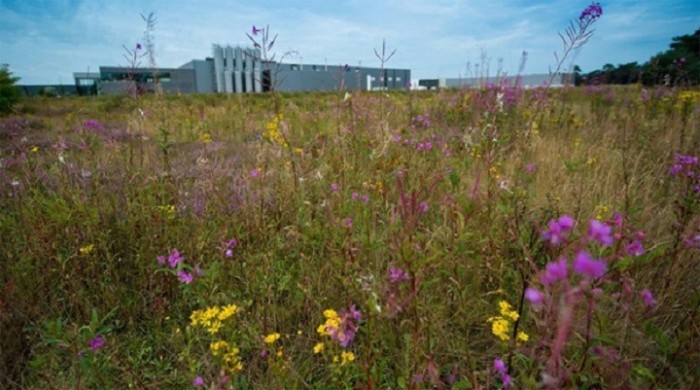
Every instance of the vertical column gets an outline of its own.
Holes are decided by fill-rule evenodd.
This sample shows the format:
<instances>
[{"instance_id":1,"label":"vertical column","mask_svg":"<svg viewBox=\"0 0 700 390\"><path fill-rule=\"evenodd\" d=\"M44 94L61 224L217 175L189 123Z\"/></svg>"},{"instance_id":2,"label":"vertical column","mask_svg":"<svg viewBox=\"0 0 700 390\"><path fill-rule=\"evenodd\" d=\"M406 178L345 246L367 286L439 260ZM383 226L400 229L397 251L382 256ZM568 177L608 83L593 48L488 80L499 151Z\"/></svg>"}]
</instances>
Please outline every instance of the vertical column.
<instances>
[{"instance_id":1,"label":"vertical column","mask_svg":"<svg viewBox=\"0 0 700 390\"><path fill-rule=\"evenodd\" d=\"M234 74L235 84L235 92L238 93L244 92L243 87L242 73L243 61L242 49L240 47L236 47L235 50Z\"/></svg>"},{"instance_id":2,"label":"vertical column","mask_svg":"<svg viewBox=\"0 0 700 390\"><path fill-rule=\"evenodd\" d=\"M262 92L262 71L261 54L260 49L254 49L253 53L254 57L253 58L254 62L253 64L254 76L253 74L254 80L255 92Z\"/></svg>"},{"instance_id":3,"label":"vertical column","mask_svg":"<svg viewBox=\"0 0 700 390\"><path fill-rule=\"evenodd\" d=\"M214 73L216 81L216 92L224 92L224 76L223 49L217 44L213 45L214 69Z\"/></svg>"}]
</instances>

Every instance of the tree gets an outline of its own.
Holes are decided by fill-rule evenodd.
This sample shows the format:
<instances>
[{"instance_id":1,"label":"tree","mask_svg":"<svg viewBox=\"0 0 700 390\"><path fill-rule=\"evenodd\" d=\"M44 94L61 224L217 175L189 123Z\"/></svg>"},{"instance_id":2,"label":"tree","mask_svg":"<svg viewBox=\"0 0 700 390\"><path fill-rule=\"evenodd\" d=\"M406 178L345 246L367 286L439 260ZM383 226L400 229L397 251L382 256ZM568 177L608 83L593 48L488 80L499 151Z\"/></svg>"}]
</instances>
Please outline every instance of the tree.
<instances>
[{"instance_id":1,"label":"tree","mask_svg":"<svg viewBox=\"0 0 700 390\"><path fill-rule=\"evenodd\" d=\"M0 67L0 115L6 115L12 112L13 106L21 99L21 90L15 85L20 78L12 76L12 75L7 64L2 64Z\"/></svg>"}]
</instances>

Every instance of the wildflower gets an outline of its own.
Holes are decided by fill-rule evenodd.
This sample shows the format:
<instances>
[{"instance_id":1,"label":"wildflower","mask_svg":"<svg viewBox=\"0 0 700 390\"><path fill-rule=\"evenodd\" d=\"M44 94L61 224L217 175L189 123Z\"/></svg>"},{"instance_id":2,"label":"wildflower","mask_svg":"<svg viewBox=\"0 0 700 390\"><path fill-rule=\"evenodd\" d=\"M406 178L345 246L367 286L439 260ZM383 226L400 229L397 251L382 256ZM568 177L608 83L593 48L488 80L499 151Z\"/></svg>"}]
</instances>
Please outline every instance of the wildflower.
<instances>
[{"instance_id":1,"label":"wildflower","mask_svg":"<svg viewBox=\"0 0 700 390\"><path fill-rule=\"evenodd\" d=\"M526 164L525 168L528 173L534 173L536 170L537 169L535 164L533 163L529 163L527 164Z\"/></svg>"},{"instance_id":2,"label":"wildflower","mask_svg":"<svg viewBox=\"0 0 700 390\"><path fill-rule=\"evenodd\" d=\"M352 200L357 200L359 198L359 194L356 192L352 192L351 197Z\"/></svg>"},{"instance_id":3,"label":"wildflower","mask_svg":"<svg viewBox=\"0 0 700 390\"><path fill-rule=\"evenodd\" d=\"M421 201L418 206L418 210L420 213L424 213L428 211L429 207L427 202L425 201Z\"/></svg>"},{"instance_id":4,"label":"wildflower","mask_svg":"<svg viewBox=\"0 0 700 390\"><path fill-rule=\"evenodd\" d=\"M626 246L626 253L631 256L639 256L645 253L645 250L640 240L636 239Z\"/></svg>"},{"instance_id":5,"label":"wildflower","mask_svg":"<svg viewBox=\"0 0 700 390\"><path fill-rule=\"evenodd\" d=\"M544 285L549 285L554 283L558 281L566 279L568 276L568 260L565 258L560 258L558 261L551 262L546 265L544 273L540 277L540 282Z\"/></svg>"},{"instance_id":6,"label":"wildflower","mask_svg":"<svg viewBox=\"0 0 700 390\"><path fill-rule=\"evenodd\" d=\"M313 349L314 354L317 354L323 351L325 347L325 344L321 342L320 342L316 344Z\"/></svg>"},{"instance_id":7,"label":"wildflower","mask_svg":"<svg viewBox=\"0 0 700 390\"><path fill-rule=\"evenodd\" d=\"M341 351L341 365L344 365L351 362L355 360L355 356L354 353L350 352L343 351L342 353Z\"/></svg>"},{"instance_id":8,"label":"wildflower","mask_svg":"<svg viewBox=\"0 0 700 390\"><path fill-rule=\"evenodd\" d=\"M579 17L579 21L585 23L589 23L594 21L600 17L603 14L603 10L599 3L593 3L593 1L590 5L583 10Z\"/></svg>"},{"instance_id":9,"label":"wildflower","mask_svg":"<svg viewBox=\"0 0 700 390\"><path fill-rule=\"evenodd\" d=\"M181 271L178 271L177 275L181 282L185 284L189 284L193 281L193 277L192 273L187 272L183 270L179 270Z\"/></svg>"},{"instance_id":10,"label":"wildflower","mask_svg":"<svg viewBox=\"0 0 700 390\"><path fill-rule=\"evenodd\" d=\"M555 220L551 220L548 224L549 228L541 233L541 236L544 240L549 242L553 245L557 246L563 242L567 238L568 232L572 230L574 223L573 218L567 215L562 215L559 219Z\"/></svg>"},{"instance_id":11,"label":"wildflower","mask_svg":"<svg viewBox=\"0 0 700 390\"><path fill-rule=\"evenodd\" d=\"M573 268L575 272L586 277L596 278L600 278L606 273L607 269L607 265L604 261L593 259L589 253L585 251L581 251L576 254L573 265Z\"/></svg>"},{"instance_id":12,"label":"wildflower","mask_svg":"<svg viewBox=\"0 0 700 390\"><path fill-rule=\"evenodd\" d=\"M273 344L281 337L279 333L271 333L264 338L264 343L269 344Z\"/></svg>"},{"instance_id":13,"label":"wildflower","mask_svg":"<svg viewBox=\"0 0 700 390\"><path fill-rule=\"evenodd\" d=\"M332 183L330 186L331 192L337 192L339 190L340 186L336 183Z\"/></svg>"},{"instance_id":14,"label":"wildflower","mask_svg":"<svg viewBox=\"0 0 700 390\"><path fill-rule=\"evenodd\" d=\"M100 334L96 336L88 342L88 346L94 353L105 345L106 339L104 335Z\"/></svg>"},{"instance_id":15,"label":"wildflower","mask_svg":"<svg viewBox=\"0 0 700 390\"><path fill-rule=\"evenodd\" d=\"M395 267L391 267L390 269L389 267L387 278L390 283L399 283L404 282L409 280L409 276L407 274L403 269Z\"/></svg>"},{"instance_id":16,"label":"wildflower","mask_svg":"<svg viewBox=\"0 0 700 390\"><path fill-rule=\"evenodd\" d=\"M253 36L257 36L262 30L263 29L258 29L254 24L252 27L252 34Z\"/></svg>"},{"instance_id":17,"label":"wildflower","mask_svg":"<svg viewBox=\"0 0 700 390\"><path fill-rule=\"evenodd\" d=\"M516 339L521 342L527 342L529 339L529 335L526 333L522 331L519 331L517 334Z\"/></svg>"},{"instance_id":18,"label":"wildflower","mask_svg":"<svg viewBox=\"0 0 700 390\"><path fill-rule=\"evenodd\" d=\"M142 45L139 43L137 43L136 46L136 50L140 50L142 49Z\"/></svg>"},{"instance_id":19,"label":"wildflower","mask_svg":"<svg viewBox=\"0 0 700 390\"><path fill-rule=\"evenodd\" d=\"M506 373L506 369L505 364L502 359L498 358L497 357L494 361L494 366L493 364L494 369L497 373L502 374Z\"/></svg>"},{"instance_id":20,"label":"wildflower","mask_svg":"<svg viewBox=\"0 0 700 390\"><path fill-rule=\"evenodd\" d=\"M611 232L612 228L606 224L595 219L589 220L588 238L593 240L597 242L601 245L605 247L612 245L613 241L613 237L611 236Z\"/></svg>"},{"instance_id":21,"label":"wildflower","mask_svg":"<svg viewBox=\"0 0 700 390\"><path fill-rule=\"evenodd\" d=\"M346 218L344 221L344 225L348 228L352 228L353 224L353 222L352 218Z\"/></svg>"},{"instance_id":22,"label":"wildflower","mask_svg":"<svg viewBox=\"0 0 700 390\"><path fill-rule=\"evenodd\" d=\"M356 335L361 318L361 314L353 305L346 311L344 311L339 314L335 311L331 309L324 311L325 323L320 325L317 329L317 332L322 336L329 336L334 341L338 342L342 348L346 348L352 341Z\"/></svg>"},{"instance_id":23,"label":"wildflower","mask_svg":"<svg viewBox=\"0 0 700 390\"><path fill-rule=\"evenodd\" d=\"M361 202L365 204L368 203L369 199L368 195L362 195L361 198Z\"/></svg>"},{"instance_id":24,"label":"wildflower","mask_svg":"<svg viewBox=\"0 0 700 390\"><path fill-rule=\"evenodd\" d=\"M504 317L508 318L514 321L515 321L519 318L519 314L516 311L512 310L512 307L507 301L503 300L499 302L500 314Z\"/></svg>"},{"instance_id":25,"label":"wildflower","mask_svg":"<svg viewBox=\"0 0 700 390\"><path fill-rule=\"evenodd\" d=\"M205 383L203 378L200 376L196 376L193 381L193 385L196 387L203 387Z\"/></svg>"},{"instance_id":26,"label":"wildflower","mask_svg":"<svg viewBox=\"0 0 700 390\"><path fill-rule=\"evenodd\" d=\"M217 316L218 319L222 321L226 320L238 311L238 307L234 304L229 304L231 305L224 306L222 307Z\"/></svg>"},{"instance_id":27,"label":"wildflower","mask_svg":"<svg viewBox=\"0 0 700 390\"><path fill-rule=\"evenodd\" d=\"M258 169L254 168L249 171L249 175L254 178L258 178L260 175L260 171Z\"/></svg>"},{"instance_id":28,"label":"wildflower","mask_svg":"<svg viewBox=\"0 0 700 390\"><path fill-rule=\"evenodd\" d=\"M536 289L529 287L525 290L525 297L533 306L537 306L541 305L544 301L544 296L541 292Z\"/></svg>"},{"instance_id":29,"label":"wildflower","mask_svg":"<svg viewBox=\"0 0 700 390\"><path fill-rule=\"evenodd\" d=\"M510 338L510 323L506 318L500 317L492 317L487 320L492 323L492 333L497 337L503 341L508 341Z\"/></svg>"},{"instance_id":30,"label":"wildflower","mask_svg":"<svg viewBox=\"0 0 700 390\"><path fill-rule=\"evenodd\" d=\"M169 265L172 269L176 268L184 259L181 255L177 249L173 249L170 254L167 260Z\"/></svg>"},{"instance_id":31,"label":"wildflower","mask_svg":"<svg viewBox=\"0 0 700 390\"><path fill-rule=\"evenodd\" d=\"M656 304L656 300L654 299L653 295L649 289L645 289L641 292L641 296L643 300L645 305L649 308L653 308Z\"/></svg>"},{"instance_id":32,"label":"wildflower","mask_svg":"<svg viewBox=\"0 0 700 390\"><path fill-rule=\"evenodd\" d=\"M83 255L85 255L89 254L93 251L94 247L94 245L93 244L89 244L79 248L79 253Z\"/></svg>"},{"instance_id":33,"label":"wildflower","mask_svg":"<svg viewBox=\"0 0 700 390\"><path fill-rule=\"evenodd\" d=\"M30 152L33 153L35 153L39 151L39 147L38 146L34 146L30 148Z\"/></svg>"}]
</instances>

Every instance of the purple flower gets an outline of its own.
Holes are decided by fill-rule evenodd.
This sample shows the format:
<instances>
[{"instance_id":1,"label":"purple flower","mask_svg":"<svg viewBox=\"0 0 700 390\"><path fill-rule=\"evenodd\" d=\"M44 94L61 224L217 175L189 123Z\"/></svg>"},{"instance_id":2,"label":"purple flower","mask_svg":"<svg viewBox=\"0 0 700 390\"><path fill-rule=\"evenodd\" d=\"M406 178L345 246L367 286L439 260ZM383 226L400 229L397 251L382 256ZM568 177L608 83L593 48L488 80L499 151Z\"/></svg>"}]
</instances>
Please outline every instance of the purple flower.
<instances>
[{"instance_id":1,"label":"purple flower","mask_svg":"<svg viewBox=\"0 0 700 390\"><path fill-rule=\"evenodd\" d=\"M558 281L566 279L568 276L568 260L565 258L560 258L559 260L552 262L548 263L545 268L544 273L540 277L540 282L546 286L554 283Z\"/></svg>"},{"instance_id":2,"label":"purple flower","mask_svg":"<svg viewBox=\"0 0 700 390\"><path fill-rule=\"evenodd\" d=\"M233 249L229 248L226 248L224 252L224 256L228 258L232 257L234 253Z\"/></svg>"},{"instance_id":3,"label":"purple flower","mask_svg":"<svg viewBox=\"0 0 700 390\"><path fill-rule=\"evenodd\" d=\"M427 202L425 201L421 201L418 206L418 210L420 213L424 213L428 211L429 207Z\"/></svg>"},{"instance_id":4,"label":"purple flower","mask_svg":"<svg viewBox=\"0 0 700 390\"><path fill-rule=\"evenodd\" d=\"M196 387L200 387L204 386L205 382L203 378L200 376L196 376L193 381L193 385Z\"/></svg>"},{"instance_id":5,"label":"purple flower","mask_svg":"<svg viewBox=\"0 0 700 390\"><path fill-rule=\"evenodd\" d=\"M354 338L358 330L360 319L361 321L361 313L357 310L355 305L352 305L348 311L341 311L340 316L340 322L337 328L333 327L328 327L329 334L332 340L337 341L342 348L347 348Z\"/></svg>"},{"instance_id":6,"label":"purple flower","mask_svg":"<svg viewBox=\"0 0 700 390\"><path fill-rule=\"evenodd\" d=\"M403 269L396 267L390 267L388 271L388 273L387 278L390 283L395 283L393 284L404 282L409 280L409 276L407 274Z\"/></svg>"},{"instance_id":7,"label":"purple flower","mask_svg":"<svg viewBox=\"0 0 700 390\"><path fill-rule=\"evenodd\" d=\"M257 36L262 30L263 29L257 29L255 25L253 25L252 28L252 34L253 36Z\"/></svg>"},{"instance_id":8,"label":"purple flower","mask_svg":"<svg viewBox=\"0 0 700 390\"><path fill-rule=\"evenodd\" d=\"M591 22L597 19L603 14L603 10L599 3L591 3L588 7L583 10L579 18L579 21L584 22Z\"/></svg>"},{"instance_id":9,"label":"purple flower","mask_svg":"<svg viewBox=\"0 0 700 390\"><path fill-rule=\"evenodd\" d=\"M352 200L357 200L359 198L359 194L356 192L352 192L351 197Z\"/></svg>"},{"instance_id":10,"label":"purple flower","mask_svg":"<svg viewBox=\"0 0 700 390\"><path fill-rule=\"evenodd\" d=\"M249 175L254 178L258 178L260 175L260 173L258 169L257 169L254 168L249 171Z\"/></svg>"},{"instance_id":11,"label":"purple flower","mask_svg":"<svg viewBox=\"0 0 700 390\"><path fill-rule=\"evenodd\" d=\"M106 339L104 335L100 334L98 334L92 339L87 343L90 349L94 352L95 352L101 348L105 345Z\"/></svg>"},{"instance_id":12,"label":"purple flower","mask_svg":"<svg viewBox=\"0 0 700 390\"><path fill-rule=\"evenodd\" d=\"M560 245L566 238L569 231L571 231L574 225L574 221L573 218L567 215L562 215L559 219L555 220L551 220L548 224L548 229L543 231L541 234L543 240L547 241L556 246Z\"/></svg>"},{"instance_id":13,"label":"purple flower","mask_svg":"<svg viewBox=\"0 0 700 390\"><path fill-rule=\"evenodd\" d=\"M177 275L181 282L185 284L190 284L193 280L193 275L190 273L183 270L179 270L181 271L178 271Z\"/></svg>"},{"instance_id":14,"label":"purple flower","mask_svg":"<svg viewBox=\"0 0 700 390\"><path fill-rule=\"evenodd\" d=\"M344 221L344 225L348 228L352 228L353 224L353 222L352 218L346 218Z\"/></svg>"},{"instance_id":15,"label":"purple flower","mask_svg":"<svg viewBox=\"0 0 700 390\"><path fill-rule=\"evenodd\" d=\"M657 305L655 304L657 303L653 296L653 295L649 289L645 289L641 292L641 296L645 304L648 308L652 308Z\"/></svg>"},{"instance_id":16,"label":"purple flower","mask_svg":"<svg viewBox=\"0 0 700 390\"><path fill-rule=\"evenodd\" d=\"M645 250L641 241L635 239L635 240L630 243L626 248L626 253L631 256L639 256L645 253Z\"/></svg>"},{"instance_id":17,"label":"purple flower","mask_svg":"<svg viewBox=\"0 0 700 390\"><path fill-rule=\"evenodd\" d=\"M530 163L526 164L525 168L528 173L534 173L536 170L536 165L533 163Z\"/></svg>"},{"instance_id":18,"label":"purple flower","mask_svg":"<svg viewBox=\"0 0 700 390\"><path fill-rule=\"evenodd\" d=\"M575 272L585 277L596 278L600 278L606 273L607 269L607 264L603 261L594 259L587 251L581 251L576 254L573 265L573 268Z\"/></svg>"},{"instance_id":19,"label":"purple flower","mask_svg":"<svg viewBox=\"0 0 700 390\"><path fill-rule=\"evenodd\" d=\"M601 245L605 247L612 245L613 241L613 238L611 234L612 228L606 224L595 219L589 220L588 238L593 240L597 242Z\"/></svg>"},{"instance_id":20,"label":"purple flower","mask_svg":"<svg viewBox=\"0 0 700 390\"><path fill-rule=\"evenodd\" d=\"M368 204L369 199L368 195L364 194L366 195L362 195L361 198L362 203L366 204L367 202Z\"/></svg>"},{"instance_id":21,"label":"purple flower","mask_svg":"<svg viewBox=\"0 0 700 390\"><path fill-rule=\"evenodd\" d=\"M170 254L167 260L169 264L170 268L174 269L175 268L185 259L181 255L177 249L173 249Z\"/></svg>"},{"instance_id":22,"label":"purple flower","mask_svg":"<svg viewBox=\"0 0 700 390\"><path fill-rule=\"evenodd\" d=\"M201 277L203 275L203 271L201 269L199 265L196 265L193 272L194 276Z\"/></svg>"},{"instance_id":23,"label":"purple flower","mask_svg":"<svg viewBox=\"0 0 700 390\"><path fill-rule=\"evenodd\" d=\"M536 289L528 287L525 291L525 298L534 306L540 306L543 302L545 297L544 296L541 292Z\"/></svg>"},{"instance_id":24,"label":"purple flower","mask_svg":"<svg viewBox=\"0 0 700 390\"><path fill-rule=\"evenodd\" d=\"M507 372L506 367L504 361L500 358L496 358L494 361L493 366L494 370L498 373L502 375L506 373Z\"/></svg>"},{"instance_id":25,"label":"purple flower","mask_svg":"<svg viewBox=\"0 0 700 390\"><path fill-rule=\"evenodd\" d=\"M157 263L160 265L165 265L166 261L166 257L164 256L157 256Z\"/></svg>"},{"instance_id":26,"label":"purple flower","mask_svg":"<svg viewBox=\"0 0 700 390\"><path fill-rule=\"evenodd\" d=\"M511 376L507 374L503 374L502 376L501 374L501 380L503 384L504 389L508 389L509 388L512 386L512 378Z\"/></svg>"},{"instance_id":27,"label":"purple flower","mask_svg":"<svg viewBox=\"0 0 700 390\"><path fill-rule=\"evenodd\" d=\"M141 50L142 48L141 44L139 43L137 43L136 46L136 50Z\"/></svg>"},{"instance_id":28,"label":"purple flower","mask_svg":"<svg viewBox=\"0 0 700 390\"><path fill-rule=\"evenodd\" d=\"M337 192L340 188L340 186L336 183L332 183L330 186L331 192Z\"/></svg>"}]
</instances>

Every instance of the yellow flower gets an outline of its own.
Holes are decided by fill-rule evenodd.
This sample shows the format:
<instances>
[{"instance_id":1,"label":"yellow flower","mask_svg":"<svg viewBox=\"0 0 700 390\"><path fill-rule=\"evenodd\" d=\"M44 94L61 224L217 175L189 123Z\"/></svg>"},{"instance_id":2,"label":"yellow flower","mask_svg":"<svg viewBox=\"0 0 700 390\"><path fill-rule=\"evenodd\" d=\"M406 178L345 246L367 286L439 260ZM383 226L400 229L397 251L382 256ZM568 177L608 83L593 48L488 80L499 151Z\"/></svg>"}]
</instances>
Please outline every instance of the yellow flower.
<instances>
[{"instance_id":1,"label":"yellow flower","mask_svg":"<svg viewBox=\"0 0 700 390\"><path fill-rule=\"evenodd\" d=\"M328 319L333 319L338 318L338 315L336 311L331 309L328 309L323 312L324 317Z\"/></svg>"},{"instance_id":2,"label":"yellow flower","mask_svg":"<svg viewBox=\"0 0 700 390\"><path fill-rule=\"evenodd\" d=\"M199 139L202 143L207 144L212 142L212 138L211 134L207 133L202 133L199 135Z\"/></svg>"},{"instance_id":3,"label":"yellow flower","mask_svg":"<svg viewBox=\"0 0 700 390\"><path fill-rule=\"evenodd\" d=\"M341 365L345 365L347 363L351 362L355 360L355 355L351 352L345 352L344 350L341 354Z\"/></svg>"},{"instance_id":4,"label":"yellow flower","mask_svg":"<svg viewBox=\"0 0 700 390\"><path fill-rule=\"evenodd\" d=\"M93 251L94 247L94 245L93 244L89 244L79 248L79 253L83 255L89 254Z\"/></svg>"},{"instance_id":5,"label":"yellow flower","mask_svg":"<svg viewBox=\"0 0 700 390\"><path fill-rule=\"evenodd\" d=\"M34 146L30 148L30 152L35 153L39 151L39 147L38 146Z\"/></svg>"},{"instance_id":6,"label":"yellow flower","mask_svg":"<svg viewBox=\"0 0 700 390\"><path fill-rule=\"evenodd\" d=\"M229 346L227 342L223 340L218 340L220 341L212 342L210 345L210 350L212 354L212 355L217 356L221 355L223 353L228 350Z\"/></svg>"},{"instance_id":7,"label":"yellow flower","mask_svg":"<svg viewBox=\"0 0 700 390\"><path fill-rule=\"evenodd\" d=\"M264 338L264 343L269 344L273 344L281 337L279 333L271 333Z\"/></svg>"},{"instance_id":8,"label":"yellow flower","mask_svg":"<svg viewBox=\"0 0 700 390\"><path fill-rule=\"evenodd\" d=\"M500 312L500 314L504 317L509 318L513 321L515 321L519 318L519 314L516 311L512 310L512 308L510 304L506 301L503 300L499 302Z\"/></svg>"},{"instance_id":9,"label":"yellow flower","mask_svg":"<svg viewBox=\"0 0 700 390\"><path fill-rule=\"evenodd\" d=\"M218 319L222 321L225 320L234 314L238 311L238 309L237 305L233 304L227 306L223 306L218 314Z\"/></svg>"},{"instance_id":10,"label":"yellow flower","mask_svg":"<svg viewBox=\"0 0 700 390\"><path fill-rule=\"evenodd\" d=\"M607 206L603 204L600 204L595 207L595 219L600 220L602 220L606 218L608 214L609 210L608 206Z\"/></svg>"},{"instance_id":11,"label":"yellow flower","mask_svg":"<svg viewBox=\"0 0 700 390\"><path fill-rule=\"evenodd\" d=\"M487 321L492 322L492 333L497 337L503 341L508 341L510 338L510 323L506 318L500 317L492 317Z\"/></svg>"},{"instance_id":12,"label":"yellow flower","mask_svg":"<svg viewBox=\"0 0 700 390\"><path fill-rule=\"evenodd\" d=\"M529 336L524 332L523 331L519 331L517 335L517 340L522 342L526 342L529 340Z\"/></svg>"},{"instance_id":13,"label":"yellow flower","mask_svg":"<svg viewBox=\"0 0 700 390\"><path fill-rule=\"evenodd\" d=\"M325 344L320 342L315 345L313 349L314 354L317 354L323 351L325 347Z\"/></svg>"}]
</instances>

